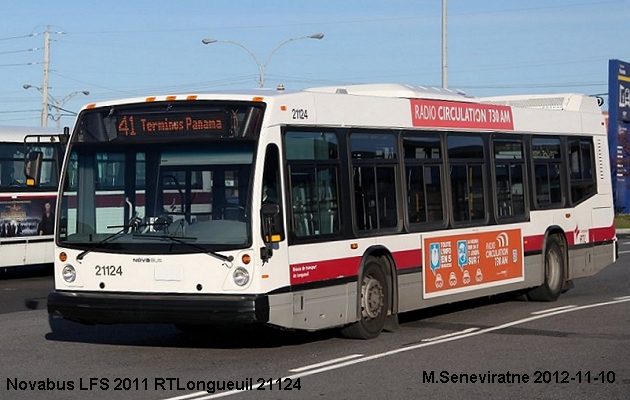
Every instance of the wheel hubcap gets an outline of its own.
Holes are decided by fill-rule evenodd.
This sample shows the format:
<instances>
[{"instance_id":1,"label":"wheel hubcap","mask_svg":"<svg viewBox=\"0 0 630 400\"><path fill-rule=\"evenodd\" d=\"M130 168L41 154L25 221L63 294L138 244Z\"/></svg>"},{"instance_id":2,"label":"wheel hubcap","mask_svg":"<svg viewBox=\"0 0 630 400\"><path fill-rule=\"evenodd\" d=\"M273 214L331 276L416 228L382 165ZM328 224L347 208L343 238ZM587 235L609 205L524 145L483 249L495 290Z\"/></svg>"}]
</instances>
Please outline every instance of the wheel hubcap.
<instances>
[{"instance_id":1,"label":"wheel hubcap","mask_svg":"<svg viewBox=\"0 0 630 400\"><path fill-rule=\"evenodd\" d=\"M384 302L383 288L380 282L374 279L370 275L364 279L362 298L363 296L362 306L363 312L363 316L374 319L379 316Z\"/></svg>"}]
</instances>

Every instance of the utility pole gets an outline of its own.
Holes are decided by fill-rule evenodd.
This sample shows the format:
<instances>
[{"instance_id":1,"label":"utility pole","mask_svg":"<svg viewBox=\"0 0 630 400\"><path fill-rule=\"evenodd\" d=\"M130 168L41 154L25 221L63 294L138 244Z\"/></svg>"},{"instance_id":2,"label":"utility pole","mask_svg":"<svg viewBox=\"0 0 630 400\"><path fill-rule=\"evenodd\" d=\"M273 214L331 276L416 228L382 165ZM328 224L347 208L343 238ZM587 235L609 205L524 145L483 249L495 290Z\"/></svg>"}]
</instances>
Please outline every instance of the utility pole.
<instances>
[{"instance_id":1,"label":"utility pole","mask_svg":"<svg viewBox=\"0 0 630 400\"><path fill-rule=\"evenodd\" d=\"M43 79L42 90L43 97L42 106L42 112L41 123L42 127L46 127L48 118L49 79L50 45L50 26L47 26L45 34L44 61Z\"/></svg>"},{"instance_id":2,"label":"utility pole","mask_svg":"<svg viewBox=\"0 0 630 400\"><path fill-rule=\"evenodd\" d=\"M447 60L447 0L442 0L442 87L447 89L448 83Z\"/></svg>"}]
</instances>

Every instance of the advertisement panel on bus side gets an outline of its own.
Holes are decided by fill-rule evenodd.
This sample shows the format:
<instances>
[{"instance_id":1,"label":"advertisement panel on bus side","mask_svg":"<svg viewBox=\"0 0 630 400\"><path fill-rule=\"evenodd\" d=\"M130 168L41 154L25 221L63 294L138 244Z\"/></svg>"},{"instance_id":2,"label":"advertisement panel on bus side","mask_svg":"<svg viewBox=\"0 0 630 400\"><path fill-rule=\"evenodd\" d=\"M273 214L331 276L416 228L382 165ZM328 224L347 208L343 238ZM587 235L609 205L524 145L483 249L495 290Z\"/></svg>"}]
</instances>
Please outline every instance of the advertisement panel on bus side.
<instances>
[{"instance_id":1,"label":"advertisement panel on bus side","mask_svg":"<svg viewBox=\"0 0 630 400\"><path fill-rule=\"evenodd\" d=\"M0 238L25 237L47 235L53 235L54 225L55 196L47 197L21 197L17 199L0 198Z\"/></svg>"},{"instance_id":2,"label":"advertisement panel on bus side","mask_svg":"<svg viewBox=\"0 0 630 400\"><path fill-rule=\"evenodd\" d=\"M477 129L485 129L514 130L512 111L511 107L507 106L460 102L419 99L411 99L411 110L413 126L422 127L460 128Z\"/></svg>"},{"instance_id":3,"label":"advertisement panel on bus side","mask_svg":"<svg viewBox=\"0 0 630 400\"><path fill-rule=\"evenodd\" d=\"M423 278L424 288L424 297L427 298L520 281L524 280L523 246L521 230L517 229L453 235L433 236L425 236L423 240L424 258Z\"/></svg>"}]
</instances>

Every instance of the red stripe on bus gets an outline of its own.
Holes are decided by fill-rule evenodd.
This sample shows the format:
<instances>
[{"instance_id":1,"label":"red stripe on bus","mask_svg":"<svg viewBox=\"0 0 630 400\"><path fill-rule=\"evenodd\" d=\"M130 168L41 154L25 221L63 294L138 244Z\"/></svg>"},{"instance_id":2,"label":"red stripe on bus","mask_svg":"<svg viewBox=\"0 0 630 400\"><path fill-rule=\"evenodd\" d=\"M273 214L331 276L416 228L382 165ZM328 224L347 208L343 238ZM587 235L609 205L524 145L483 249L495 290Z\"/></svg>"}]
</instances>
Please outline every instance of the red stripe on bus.
<instances>
[{"instance_id":1,"label":"red stripe on bus","mask_svg":"<svg viewBox=\"0 0 630 400\"><path fill-rule=\"evenodd\" d=\"M113 194L104 194L97 192L95 197L96 207L121 207L125 203L125 195L121 192ZM191 205L194 206L198 204L206 205L211 203L211 194L207 192L193 192L193 196L191 200ZM164 192L164 199L165 207L169 205L173 202L179 206L181 202L181 196L177 193ZM133 199L131 199L136 207L141 207L146 205L146 197L144 193L137 193ZM77 204L77 200L76 196L67 196L68 206L71 208L76 208Z\"/></svg>"},{"instance_id":2,"label":"red stripe on bus","mask_svg":"<svg viewBox=\"0 0 630 400\"><path fill-rule=\"evenodd\" d=\"M334 279L356 276L357 277L362 257L349 257L337 259L321 261L312 261L304 263L290 264L291 285ZM397 269L416 268L421 267L422 251L419 247L418 249L393 252L393 257Z\"/></svg>"},{"instance_id":3,"label":"red stripe on bus","mask_svg":"<svg viewBox=\"0 0 630 400\"><path fill-rule=\"evenodd\" d=\"M422 266L422 248L415 249L395 252L393 254L394 261L397 269L417 268Z\"/></svg>"},{"instance_id":4,"label":"red stripe on bus","mask_svg":"<svg viewBox=\"0 0 630 400\"><path fill-rule=\"evenodd\" d=\"M588 230L589 242L583 244L594 243L609 242L613 240L616 234L616 231L614 225L608 227L594 228ZM544 246L545 234L530 236L524 238L524 251L527 252L542 251ZM576 243L575 238L579 231L565 231L565 238L568 245L571 246L581 243Z\"/></svg>"},{"instance_id":5,"label":"red stripe on bus","mask_svg":"<svg viewBox=\"0 0 630 400\"><path fill-rule=\"evenodd\" d=\"M362 257L351 257L347 258L321 261L313 261L305 263L290 264L290 280L292 285L310 282L322 281L332 279L348 277L357 275L360 263Z\"/></svg>"},{"instance_id":6,"label":"red stripe on bus","mask_svg":"<svg viewBox=\"0 0 630 400\"><path fill-rule=\"evenodd\" d=\"M609 227L599 228L593 228L589 230L590 240L593 242L597 242L612 241L616 235L616 230L614 224Z\"/></svg>"},{"instance_id":7,"label":"red stripe on bus","mask_svg":"<svg viewBox=\"0 0 630 400\"><path fill-rule=\"evenodd\" d=\"M112 196L97 196L95 199L96 207L103 208L117 208L125 206L125 196L122 194Z\"/></svg>"},{"instance_id":8,"label":"red stripe on bus","mask_svg":"<svg viewBox=\"0 0 630 400\"><path fill-rule=\"evenodd\" d=\"M523 240L524 253L535 251L539 251L542 250L545 235L535 235L537 236L532 236L524 237Z\"/></svg>"},{"instance_id":9,"label":"red stripe on bus","mask_svg":"<svg viewBox=\"0 0 630 400\"><path fill-rule=\"evenodd\" d=\"M349 257L322 261L312 261L304 263L290 264L291 285L357 276L359 269L362 257ZM417 268L422 266L422 248L415 249L392 252L396 269L401 270L411 268ZM589 230L590 243L594 243L612 241L615 236L615 226L595 228ZM524 249L525 253L530 252L542 251L546 235L542 235L534 235L523 238ZM570 246L574 244L575 233L572 230L565 233L567 242Z\"/></svg>"}]
</instances>

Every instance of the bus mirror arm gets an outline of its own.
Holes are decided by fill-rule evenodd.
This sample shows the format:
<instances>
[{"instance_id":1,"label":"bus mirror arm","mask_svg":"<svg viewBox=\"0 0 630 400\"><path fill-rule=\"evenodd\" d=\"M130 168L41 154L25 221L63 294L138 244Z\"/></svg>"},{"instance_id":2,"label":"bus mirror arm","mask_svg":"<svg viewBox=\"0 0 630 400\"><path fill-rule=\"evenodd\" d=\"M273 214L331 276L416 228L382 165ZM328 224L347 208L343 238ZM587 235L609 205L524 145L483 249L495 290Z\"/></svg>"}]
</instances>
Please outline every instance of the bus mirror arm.
<instances>
[{"instance_id":1,"label":"bus mirror arm","mask_svg":"<svg viewBox=\"0 0 630 400\"><path fill-rule=\"evenodd\" d=\"M272 257L273 253L273 249L270 247L264 246L260 248L260 256L263 263L263 264L269 260Z\"/></svg>"},{"instance_id":2,"label":"bus mirror arm","mask_svg":"<svg viewBox=\"0 0 630 400\"><path fill-rule=\"evenodd\" d=\"M59 139L61 144L65 145L69 142L70 132L70 128L67 126L66 125L63 129L63 134L59 135Z\"/></svg>"}]
</instances>

